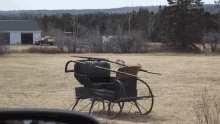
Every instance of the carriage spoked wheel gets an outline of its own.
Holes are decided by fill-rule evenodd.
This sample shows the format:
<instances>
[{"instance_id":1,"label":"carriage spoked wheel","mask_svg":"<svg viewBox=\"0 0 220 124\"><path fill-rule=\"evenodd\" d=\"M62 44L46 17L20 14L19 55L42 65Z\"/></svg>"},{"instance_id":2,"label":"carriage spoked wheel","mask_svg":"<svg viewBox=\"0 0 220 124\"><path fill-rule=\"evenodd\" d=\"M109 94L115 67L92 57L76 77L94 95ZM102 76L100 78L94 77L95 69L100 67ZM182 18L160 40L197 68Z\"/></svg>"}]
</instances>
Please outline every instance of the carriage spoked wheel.
<instances>
[{"instance_id":1,"label":"carriage spoked wheel","mask_svg":"<svg viewBox=\"0 0 220 124\"><path fill-rule=\"evenodd\" d=\"M90 107L89 114L96 115L98 116L100 114L105 110L106 106L105 107L106 103L104 101L100 100L98 100L92 99L92 103Z\"/></svg>"},{"instance_id":2,"label":"carriage spoked wheel","mask_svg":"<svg viewBox=\"0 0 220 124\"><path fill-rule=\"evenodd\" d=\"M105 108L107 108L107 103L106 103L103 101L98 100L93 98L89 98L83 99L84 98L80 98L76 99L76 100L73 105L72 111L76 111L84 113L91 114L94 116L96 115L97 116L104 113Z\"/></svg>"},{"instance_id":3,"label":"carriage spoked wheel","mask_svg":"<svg viewBox=\"0 0 220 124\"><path fill-rule=\"evenodd\" d=\"M113 119L117 117L122 111L124 104L124 102L113 102L94 100L90 110L89 113L90 115L100 117L109 119Z\"/></svg>"},{"instance_id":4,"label":"carriage spoked wheel","mask_svg":"<svg viewBox=\"0 0 220 124\"><path fill-rule=\"evenodd\" d=\"M148 84L142 80L141 79L137 79L137 97L126 97L124 101L125 103L123 107L123 112L122 117L124 113L125 114L128 114L132 116L134 115L136 116L138 114L142 115L146 115L150 113L152 111L154 99L153 99L154 97L150 88Z\"/></svg>"},{"instance_id":5,"label":"carriage spoked wheel","mask_svg":"<svg viewBox=\"0 0 220 124\"><path fill-rule=\"evenodd\" d=\"M73 106L72 111L76 111L89 114L89 112L91 105L91 104L94 102L89 99L91 98L77 98L79 99L75 99L77 100L75 101Z\"/></svg>"},{"instance_id":6,"label":"carriage spoked wheel","mask_svg":"<svg viewBox=\"0 0 220 124\"><path fill-rule=\"evenodd\" d=\"M104 116L109 119L113 119L117 117L122 111L124 104L124 102L118 102L116 103L109 103L108 106L108 111L107 116Z\"/></svg>"}]
</instances>

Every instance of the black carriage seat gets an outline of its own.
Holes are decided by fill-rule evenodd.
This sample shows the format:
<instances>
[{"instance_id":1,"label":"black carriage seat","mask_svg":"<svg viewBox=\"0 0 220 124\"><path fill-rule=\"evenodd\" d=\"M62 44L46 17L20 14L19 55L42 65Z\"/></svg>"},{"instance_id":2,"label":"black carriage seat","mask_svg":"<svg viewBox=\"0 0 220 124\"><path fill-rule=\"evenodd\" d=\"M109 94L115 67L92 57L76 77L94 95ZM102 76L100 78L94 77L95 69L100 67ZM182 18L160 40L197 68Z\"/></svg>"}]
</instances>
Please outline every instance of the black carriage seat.
<instances>
[{"instance_id":1,"label":"black carriage seat","mask_svg":"<svg viewBox=\"0 0 220 124\"><path fill-rule=\"evenodd\" d=\"M74 67L75 74L74 75L76 79L77 79L80 84L85 85L93 85L95 83L103 82L107 83L110 82L110 71L108 70L104 70L99 68L95 68L95 66L98 66L103 67L109 69L110 69L110 64L105 62L94 62L94 64L80 64L76 63ZM86 77L81 76L83 75L86 75Z\"/></svg>"},{"instance_id":2,"label":"black carriage seat","mask_svg":"<svg viewBox=\"0 0 220 124\"><path fill-rule=\"evenodd\" d=\"M110 64L106 62L94 62L94 64L88 63L84 65L85 64L80 64L76 63L74 66L74 76L81 85L84 85L84 87L75 87L76 98L91 98L92 96L92 89L108 89L105 87L109 87L107 85L103 85L107 83L108 83L111 90L111 87L113 87L114 83L110 83L110 82L114 82L114 78L111 78L110 75L110 71L98 68L95 68L95 66L98 66L103 67L109 69L110 69ZM93 84L97 84L98 85L95 85Z\"/></svg>"}]
</instances>

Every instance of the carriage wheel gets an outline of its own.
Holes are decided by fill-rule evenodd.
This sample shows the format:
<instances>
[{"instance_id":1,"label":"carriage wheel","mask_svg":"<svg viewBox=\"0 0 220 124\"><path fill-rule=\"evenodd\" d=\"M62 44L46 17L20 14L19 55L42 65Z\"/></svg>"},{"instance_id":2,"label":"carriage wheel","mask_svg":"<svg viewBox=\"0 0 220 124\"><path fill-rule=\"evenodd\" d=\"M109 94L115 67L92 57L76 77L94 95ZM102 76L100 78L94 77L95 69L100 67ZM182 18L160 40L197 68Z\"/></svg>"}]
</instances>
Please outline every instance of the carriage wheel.
<instances>
[{"instance_id":1,"label":"carriage wheel","mask_svg":"<svg viewBox=\"0 0 220 124\"><path fill-rule=\"evenodd\" d=\"M154 97L150 88L147 83L140 79L137 79L137 96L138 97L134 98L129 99L129 97L126 102L125 100L125 104L123 108L123 112L128 113L132 113L131 115L138 113L141 115L145 115L149 114L152 110L153 106L153 101L154 103L153 97Z\"/></svg>"},{"instance_id":2,"label":"carriage wheel","mask_svg":"<svg viewBox=\"0 0 220 124\"><path fill-rule=\"evenodd\" d=\"M142 82L147 86L148 90L146 90L146 95L149 96L145 99L147 100L136 100L137 105L135 106L139 106L141 110L142 107L144 109L145 107L145 111L140 112L139 110L140 115L141 114L146 115L150 113L152 110L154 101L153 97L154 98L153 94L148 84L142 80L141 79L137 79L141 82ZM146 101L144 102L138 102L140 101ZM143 103L143 106L140 105ZM139 96L144 96L142 95L141 95Z\"/></svg>"},{"instance_id":3,"label":"carriage wheel","mask_svg":"<svg viewBox=\"0 0 220 124\"><path fill-rule=\"evenodd\" d=\"M117 102L117 103L102 101L96 101L94 100L90 110L89 113L90 115L100 117L111 119L113 119L117 117L122 111L124 103L125 102Z\"/></svg>"},{"instance_id":4,"label":"carriage wheel","mask_svg":"<svg viewBox=\"0 0 220 124\"><path fill-rule=\"evenodd\" d=\"M117 117L122 111L124 104L124 102L118 102L116 103L109 103L108 105L108 109L107 118L109 119L113 119Z\"/></svg>"},{"instance_id":5,"label":"carriage wheel","mask_svg":"<svg viewBox=\"0 0 220 124\"><path fill-rule=\"evenodd\" d=\"M93 102L94 101L92 101L88 98L86 99L76 99L76 100L73 106L72 111L76 111L89 114L89 112L91 105Z\"/></svg>"},{"instance_id":6,"label":"carriage wheel","mask_svg":"<svg viewBox=\"0 0 220 124\"><path fill-rule=\"evenodd\" d=\"M99 115L105 110L106 106L104 105L106 105L104 101L97 100L97 102L94 98L93 101L89 111L89 114L96 116L94 115L98 116Z\"/></svg>"}]
</instances>

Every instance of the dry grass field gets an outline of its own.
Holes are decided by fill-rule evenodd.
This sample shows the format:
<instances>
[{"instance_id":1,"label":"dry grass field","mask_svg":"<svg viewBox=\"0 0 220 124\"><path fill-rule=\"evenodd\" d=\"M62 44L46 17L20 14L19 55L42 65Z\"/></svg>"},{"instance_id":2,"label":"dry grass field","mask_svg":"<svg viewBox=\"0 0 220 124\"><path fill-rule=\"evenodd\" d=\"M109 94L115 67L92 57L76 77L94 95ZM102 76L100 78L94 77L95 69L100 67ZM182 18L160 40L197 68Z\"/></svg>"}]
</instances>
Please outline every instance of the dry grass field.
<instances>
[{"instance_id":1,"label":"dry grass field","mask_svg":"<svg viewBox=\"0 0 220 124\"><path fill-rule=\"evenodd\" d=\"M142 64L142 68L154 72L161 73L161 76L141 72L137 73L140 78L149 84L155 97L153 109L149 115L143 116L131 117L130 115L124 116L119 115L116 119L112 120L97 118L101 123L132 123L136 124L140 123L157 124L188 124L196 122L196 116L194 112L193 105L196 100L194 94L199 92L206 87L208 87L209 95L218 99L220 99L220 70L220 55L185 54L163 53L151 53L147 54L78 54L80 56L86 56L104 58L114 61L118 59L124 60L126 64L131 65ZM72 55L77 55L77 54L9 54L0 58L0 108L37 108L58 109L62 109L66 110L75 100L75 92L74 88L82 86L75 80L73 73L65 73L64 68L67 61L71 60L77 60L77 58L69 57ZM111 69L116 69L118 66L111 64Z\"/></svg>"},{"instance_id":2,"label":"dry grass field","mask_svg":"<svg viewBox=\"0 0 220 124\"><path fill-rule=\"evenodd\" d=\"M44 46L36 45L9 45L7 46L8 50L6 51L13 53L28 53L28 50L31 49L35 49L35 50L39 48L42 48L46 50L46 51L48 50L53 51L57 51L57 52L59 51L57 46L43 45ZM160 43L154 43L150 42L148 45L148 48L149 52L166 52L166 50L165 49L161 49L162 44ZM211 49L210 44L206 43L206 45L205 43L206 49L203 50L203 48L201 44L195 44L198 48L202 48L201 49L204 53L209 54L211 53ZM90 48L82 48L80 52L80 48L75 49L80 53L89 53L91 52ZM64 48L64 52L67 53L68 53L68 50L65 46ZM220 49L220 44L218 44L217 46L218 52ZM132 50L133 52L135 51L133 50Z\"/></svg>"}]
</instances>

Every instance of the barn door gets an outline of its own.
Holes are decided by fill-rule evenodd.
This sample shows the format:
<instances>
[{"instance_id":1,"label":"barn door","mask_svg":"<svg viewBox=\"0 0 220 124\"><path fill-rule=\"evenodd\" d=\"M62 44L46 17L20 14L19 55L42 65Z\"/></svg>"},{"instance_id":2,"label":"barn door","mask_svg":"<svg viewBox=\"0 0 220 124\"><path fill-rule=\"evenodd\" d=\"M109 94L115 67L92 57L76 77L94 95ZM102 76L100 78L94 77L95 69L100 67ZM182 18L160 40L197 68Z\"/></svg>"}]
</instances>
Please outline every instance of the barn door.
<instances>
[{"instance_id":1,"label":"barn door","mask_svg":"<svg viewBox=\"0 0 220 124\"><path fill-rule=\"evenodd\" d=\"M33 44L33 33L21 33L21 44Z\"/></svg>"}]
</instances>

